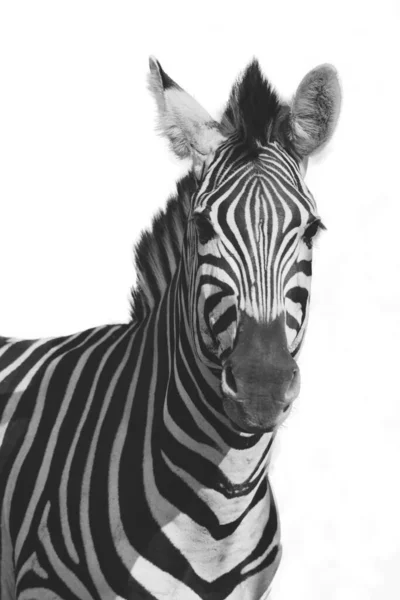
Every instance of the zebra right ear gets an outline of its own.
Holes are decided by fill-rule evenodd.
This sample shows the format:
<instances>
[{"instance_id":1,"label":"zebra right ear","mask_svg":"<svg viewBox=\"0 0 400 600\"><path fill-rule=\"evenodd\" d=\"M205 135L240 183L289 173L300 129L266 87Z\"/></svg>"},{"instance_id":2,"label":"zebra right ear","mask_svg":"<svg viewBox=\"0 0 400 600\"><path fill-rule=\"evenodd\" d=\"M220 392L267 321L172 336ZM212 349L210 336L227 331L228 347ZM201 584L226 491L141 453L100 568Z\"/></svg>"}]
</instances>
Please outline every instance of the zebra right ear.
<instances>
[{"instance_id":1,"label":"zebra right ear","mask_svg":"<svg viewBox=\"0 0 400 600\"><path fill-rule=\"evenodd\" d=\"M173 151L179 158L191 158L195 173L199 176L205 162L209 160L217 148L225 139L220 130L220 126L199 103L168 76L154 57L149 58L150 73L148 77L149 87L157 103L159 121L158 129L169 141Z\"/></svg>"},{"instance_id":2,"label":"zebra right ear","mask_svg":"<svg viewBox=\"0 0 400 600\"><path fill-rule=\"evenodd\" d=\"M335 129L339 115L341 102L341 91L338 76L336 70L332 65L324 64L310 71L302 80L293 99L290 110L289 136L296 152L300 157L304 158L317 151L331 138Z\"/></svg>"}]
</instances>

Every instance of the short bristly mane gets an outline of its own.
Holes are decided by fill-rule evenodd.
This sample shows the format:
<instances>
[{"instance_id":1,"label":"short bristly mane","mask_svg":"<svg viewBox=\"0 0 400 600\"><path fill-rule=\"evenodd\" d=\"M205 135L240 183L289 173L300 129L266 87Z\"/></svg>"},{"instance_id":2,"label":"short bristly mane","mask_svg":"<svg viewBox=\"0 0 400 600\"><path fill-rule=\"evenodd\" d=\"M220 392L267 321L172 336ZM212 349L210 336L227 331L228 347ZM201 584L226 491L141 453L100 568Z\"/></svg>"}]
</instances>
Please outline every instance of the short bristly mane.
<instances>
[{"instance_id":1,"label":"short bristly mane","mask_svg":"<svg viewBox=\"0 0 400 600\"><path fill-rule=\"evenodd\" d=\"M232 91L221 120L222 128L228 131L235 131L246 145L251 154L256 156L260 147L279 137L278 131L282 118L286 114L285 106L271 85L262 73L258 62L255 58L247 67L233 87Z\"/></svg>"},{"instance_id":2,"label":"short bristly mane","mask_svg":"<svg viewBox=\"0 0 400 600\"><path fill-rule=\"evenodd\" d=\"M198 183L193 173L189 173L177 183L177 194L168 200L166 207L153 218L151 230L144 231L135 247L135 267L137 275L137 285L132 289L131 300L131 318L135 320L141 320L160 300L173 277L180 259L182 242L190 207L191 197L197 188Z\"/></svg>"},{"instance_id":3,"label":"short bristly mane","mask_svg":"<svg viewBox=\"0 0 400 600\"><path fill-rule=\"evenodd\" d=\"M195 175L192 171L177 184L177 194L169 200L164 210L159 212L153 220L151 229L144 232L135 248L135 266L137 274L137 284L132 291L131 302L131 318L140 321L160 300L172 279L180 259L182 242L190 206L191 197L198 185ZM286 108L268 81L263 75L257 60L253 60L247 67L232 89L230 97L222 116L220 126L227 137L234 136L237 141L243 143L251 156L256 157L261 146L279 138L279 128Z\"/></svg>"}]
</instances>

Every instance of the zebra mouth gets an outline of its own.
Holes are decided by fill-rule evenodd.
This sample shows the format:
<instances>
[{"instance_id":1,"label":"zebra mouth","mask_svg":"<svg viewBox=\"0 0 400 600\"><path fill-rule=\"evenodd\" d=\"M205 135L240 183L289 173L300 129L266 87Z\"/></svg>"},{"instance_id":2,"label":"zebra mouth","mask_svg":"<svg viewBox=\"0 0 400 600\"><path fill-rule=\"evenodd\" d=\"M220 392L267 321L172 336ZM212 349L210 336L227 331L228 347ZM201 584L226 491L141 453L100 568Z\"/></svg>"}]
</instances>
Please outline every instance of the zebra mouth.
<instances>
[{"instance_id":1,"label":"zebra mouth","mask_svg":"<svg viewBox=\"0 0 400 600\"><path fill-rule=\"evenodd\" d=\"M254 400L241 400L224 397L223 405L225 413L235 428L247 433L261 434L275 431L282 423L288 415L290 405L284 406L274 403L265 398Z\"/></svg>"}]
</instances>

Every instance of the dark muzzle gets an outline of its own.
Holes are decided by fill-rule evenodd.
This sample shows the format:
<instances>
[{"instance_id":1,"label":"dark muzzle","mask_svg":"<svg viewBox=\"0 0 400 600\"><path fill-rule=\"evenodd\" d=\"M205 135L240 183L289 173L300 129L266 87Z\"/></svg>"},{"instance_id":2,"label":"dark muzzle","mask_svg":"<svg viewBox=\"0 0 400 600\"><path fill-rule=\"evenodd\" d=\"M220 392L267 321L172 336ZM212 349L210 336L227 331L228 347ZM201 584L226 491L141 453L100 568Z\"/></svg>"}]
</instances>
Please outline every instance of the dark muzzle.
<instances>
[{"instance_id":1,"label":"dark muzzle","mask_svg":"<svg viewBox=\"0 0 400 600\"><path fill-rule=\"evenodd\" d=\"M250 432L271 431L283 421L292 402L298 396L300 387L300 374L297 364L288 351L285 330L285 324L283 316L267 324L259 323L253 318L241 313L237 337L233 350L223 365L222 380L221 384L224 397L224 409L231 421L240 428Z\"/></svg>"}]
</instances>

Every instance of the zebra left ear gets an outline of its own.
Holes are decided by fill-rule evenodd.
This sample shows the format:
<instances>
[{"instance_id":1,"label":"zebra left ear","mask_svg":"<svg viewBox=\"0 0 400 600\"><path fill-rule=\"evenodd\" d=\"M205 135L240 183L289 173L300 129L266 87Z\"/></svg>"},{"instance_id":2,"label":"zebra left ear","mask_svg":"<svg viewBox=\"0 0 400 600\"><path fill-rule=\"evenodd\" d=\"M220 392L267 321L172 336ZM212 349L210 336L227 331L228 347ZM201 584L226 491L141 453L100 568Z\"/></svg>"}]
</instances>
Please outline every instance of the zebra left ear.
<instances>
[{"instance_id":1,"label":"zebra left ear","mask_svg":"<svg viewBox=\"0 0 400 600\"><path fill-rule=\"evenodd\" d=\"M148 79L150 90L155 98L158 108L159 124L158 129L169 141L173 151L180 158L191 158L193 162L193 167L196 175L200 177L204 165L225 138L220 131L220 126L198 102L178 85L165 73L160 64L153 56L149 59L150 71Z\"/></svg>"},{"instance_id":2,"label":"zebra left ear","mask_svg":"<svg viewBox=\"0 0 400 600\"><path fill-rule=\"evenodd\" d=\"M301 82L293 99L290 112L290 137L295 150L301 158L306 157L318 150L331 138L335 129L339 115L341 102L341 91L338 76L336 70L333 66L326 64L315 68L306 75Z\"/></svg>"}]
</instances>

